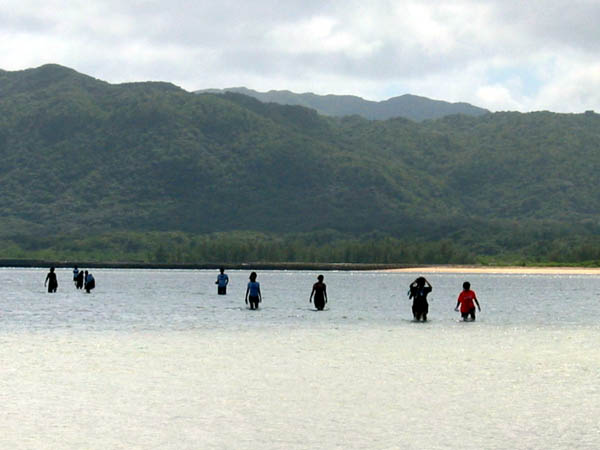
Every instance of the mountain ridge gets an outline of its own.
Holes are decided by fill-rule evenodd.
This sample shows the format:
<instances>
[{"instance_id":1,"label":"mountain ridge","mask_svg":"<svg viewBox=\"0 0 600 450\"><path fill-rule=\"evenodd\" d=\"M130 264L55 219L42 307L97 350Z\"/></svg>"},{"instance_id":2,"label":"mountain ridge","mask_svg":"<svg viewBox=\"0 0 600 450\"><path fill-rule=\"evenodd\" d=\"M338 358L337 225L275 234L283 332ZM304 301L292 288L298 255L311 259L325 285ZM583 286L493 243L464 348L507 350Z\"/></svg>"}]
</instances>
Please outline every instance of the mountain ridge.
<instances>
[{"instance_id":1,"label":"mountain ridge","mask_svg":"<svg viewBox=\"0 0 600 450\"><path fill-rule=\"evenodd\" d=\"M101 254L106 243L93 236L109 236L117 249L142 248L140 242L160 242L165 233L175 238L156 252L158 260L170 245L187 255L191 244L181 234L199 236L214 233L225 243L230 233L246 233L248 241L238 242L223 254L232 259L260 246L254 243L258 232L266 245L279 245L276 236L291 234L306 236L307 243L280 250L278 258L296 260L317 241L322 249L339 237L346 247L332 257L362 262L352 240L365 235L383 255L389 238L414 246L397 252L397 258L443 262L448 245L459 245L476 255L494 255L511 251L547 255L572 255L577 242L600 237L600 189L596 182L600 161L600 115L503 112L477 116L454 115L418 123L402 117L375 122L358 116L327 117L305 107L268 103L237 93L195 95L168 83L112 84L54 66L26 73L0 72L0 187L0 254L19 257L55 245ZM415 243L440 242L435 251L419 250Z\"/></svg>"},{"instance_id":2,"label":"mountain ridge","mask_svg":"<svg viewBox=\"0 0 600 450\"><path fill-rule=\"evenodd\" d=\"M220 89L210 89L195 91L197 93L206 93L221 94L227 92L233 92L253 97L265 103L269 102L287 105L297 105L314 109L321 114L329 116L337 116L358 115L371 120L385 120L397 117L403 117L415 121L434 120L448 115L459 114L478 116L490 113L487 109L477 107L464 102L452 103L409 94L399 96L380 101L370 101L354 95L337 95L333 94L321 95L310 93L299 94L288 90L271 90L267 92L261 92L243 87Z\"/></svg>"}]
</instances>

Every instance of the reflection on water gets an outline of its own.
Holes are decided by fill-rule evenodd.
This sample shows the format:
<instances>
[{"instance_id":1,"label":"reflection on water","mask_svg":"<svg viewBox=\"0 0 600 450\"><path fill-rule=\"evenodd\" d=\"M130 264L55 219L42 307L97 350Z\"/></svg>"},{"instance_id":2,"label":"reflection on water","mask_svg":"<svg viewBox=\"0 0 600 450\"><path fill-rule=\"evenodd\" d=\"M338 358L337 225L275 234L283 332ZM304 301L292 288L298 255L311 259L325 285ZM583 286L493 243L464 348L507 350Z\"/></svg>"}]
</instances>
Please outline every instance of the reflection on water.
<instances>
[{"instance_id":1,"label":"reflection on water","mask_svg":"<svg viewBox=\"0 0 600 450\"><path fill-rule=\"evenodd\" d=\"M2 448L94 448L241 449L322 448L359 449L512 448L599 448L600 436L597 421L600 411L599 291L600 279L592 276L426 275L432 284L430 324L412 324L406 290L415 275L367 273L324 273L330 300L329 311L314 312L307 300L317 273L281 272L258 273L265 301L260 311L248 311L243 302L248 272L231 272L227 297L216 296L216 272L94 270L98 288L89 296L72 288L69 271L59 271L59 293L50 295L42 288L46 270L0 269L4 293L0 301L0 419ZM453 308L463 280L469 279L484 308L476 323L459 323Z\"/></svg>"}]
</instances>

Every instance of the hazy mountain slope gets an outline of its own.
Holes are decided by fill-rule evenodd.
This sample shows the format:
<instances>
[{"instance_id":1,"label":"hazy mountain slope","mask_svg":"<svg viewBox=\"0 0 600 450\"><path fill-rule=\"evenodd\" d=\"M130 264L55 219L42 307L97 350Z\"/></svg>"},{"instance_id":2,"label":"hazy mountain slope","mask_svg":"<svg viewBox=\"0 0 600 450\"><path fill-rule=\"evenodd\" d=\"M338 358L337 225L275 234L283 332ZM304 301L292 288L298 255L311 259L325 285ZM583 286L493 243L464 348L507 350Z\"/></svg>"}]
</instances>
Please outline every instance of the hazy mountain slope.
<instances>
[{"instance_id":1,"label":"hazy mountain slope","mask_svg":"<svg viewBox=\"0 0 600 450\"><path fill-rule=\"evenodd\" d=\"M597 223L600 206L600 191L595 181L600 167L600 116L595 114L559 114L547 112L524 113L498 113L476 119L464 117L449 117L427 125L430 130L443 134L458 144L461 151L454 155L446 170L447 183L456 203L461 202L463 210L469 210L479 216L506 218L523 221L530 218L560 220L573 224L586 217Z\"/></svg>"},{"instance_id":2,"label":"hazy mountain slope","mask_svg":"<svg viewBox=\"0 0 600 450\"><path fill-rule=\"evenodd\" d=\"M401 225L406 219L396 211L404 209L415 195L410 184L399 182L404 176L401 159L389 167L380 163L379 155L362 153L359 149L340 140L338 125L306 109L282 106L271 114L260 114L245 105L221 97L193 95L165 83L144 83L112 86L55 65L11 76L13 89L4 89L0 109L0 154L4 161L0 174L4 190L0 207L5 223L22 221L33 226L62 231L87 228L111 230L115 229L208 231L238 229L257 229L271 231L307 230L330 227L357 231ZM27 80L14 81L22 74ZM32 89L22 89L29 82Z\"/></svg>"},{"instance_id":3,"label":"hazy mountain slope","mask_svg":"<svg viewBox=\"0 0 600 450\"><path fill-rule=\"evenodd\" d=\"M384 120L397 117L401 117L416 121L420 121L440 118L448 115L461 114L472 116L479 116L489 113L488 110L465 103L451 103L408 94L378 102L365 100L357 96L345 95L318 95L311 93L298 94L288 91L276 91L260 92L241 87L242 88L212 89L197 92L221 93L233 92L251 96L263 102L269 102L281 104L303 106L314 109L321 114L332 116L342 116L357 115L373 120Z\"/></svg>"}]
</instances>

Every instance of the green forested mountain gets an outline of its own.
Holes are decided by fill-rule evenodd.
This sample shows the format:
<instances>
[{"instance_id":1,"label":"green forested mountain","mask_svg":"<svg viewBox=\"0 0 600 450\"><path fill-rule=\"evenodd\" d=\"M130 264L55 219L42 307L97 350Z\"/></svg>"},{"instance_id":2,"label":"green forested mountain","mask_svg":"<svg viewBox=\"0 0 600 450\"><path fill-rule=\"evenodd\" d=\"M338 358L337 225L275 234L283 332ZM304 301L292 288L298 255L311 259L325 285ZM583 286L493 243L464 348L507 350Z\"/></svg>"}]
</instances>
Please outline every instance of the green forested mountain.
<instances>
[{"instance_id":1,"label":"green forested mountain","mask_svg":"<svg viewBox=\"0 0 600 450\"><path fill-rule=\"evenodd\" d=\"M373 120L385 120L400 117L416 121L436 119L450 115L462 114L472 116L479 116L489 113L488 110L465 103L451 103L408 94L381 101L370 101L353 95L319 95L311 93L296 94L290 91L282 91L272 90L265 93L242 87L237 88L211 89L197 92L204 93L222 94L228 92L233 92L253 97L265 103L275 103L285 105L296 105L314 109L320 114L337 117L356 115Z\"/></svg>"},{"instance_id":2,"label":"green forested mountain","mask_svg":"<svg viewBox=\"0 0 600 450\"><path fill-rule=\"evenodd\" d=\"M404 119L372 121L357 117L331 118L302 107L264 103L242 94L193 94L166 83L108 84L60 66L52 65L19 72L0 72L0 258L29 256L151 260L180 262L268 260L374 262L470 262L489 259L575 261L600 259L600 189L595 181L600 162L600 118L597 114L565 115L549 113L498 113L475 117L457 115L420 123Z\"/></svg>"}]
</instances>

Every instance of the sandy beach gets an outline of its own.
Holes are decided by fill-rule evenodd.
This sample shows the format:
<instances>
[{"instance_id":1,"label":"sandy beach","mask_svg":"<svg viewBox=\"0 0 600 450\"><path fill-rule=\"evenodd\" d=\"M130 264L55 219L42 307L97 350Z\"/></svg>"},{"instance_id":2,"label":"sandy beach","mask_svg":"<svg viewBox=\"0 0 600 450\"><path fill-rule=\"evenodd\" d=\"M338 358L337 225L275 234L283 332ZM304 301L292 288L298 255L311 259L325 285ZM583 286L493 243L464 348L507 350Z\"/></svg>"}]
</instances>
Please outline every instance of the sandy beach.
<instances>
[{"instance_id":1,"label":"sandy beach","mask_svg":"<svg viewBox=\"0 0 600 450\"><path fill-rule=\"evenodd\" d=\"M385 272L400 273L469 273L496 274L536 274L559 275L600 275L600 268L566 267L536 267L514 266L505 267L483 266L435 266L425 267L418 267L395 269L390 269L384 270Z\"/></svg>"}]
</instances>

